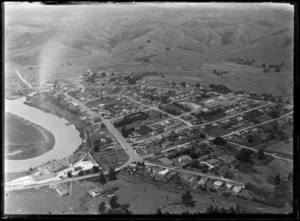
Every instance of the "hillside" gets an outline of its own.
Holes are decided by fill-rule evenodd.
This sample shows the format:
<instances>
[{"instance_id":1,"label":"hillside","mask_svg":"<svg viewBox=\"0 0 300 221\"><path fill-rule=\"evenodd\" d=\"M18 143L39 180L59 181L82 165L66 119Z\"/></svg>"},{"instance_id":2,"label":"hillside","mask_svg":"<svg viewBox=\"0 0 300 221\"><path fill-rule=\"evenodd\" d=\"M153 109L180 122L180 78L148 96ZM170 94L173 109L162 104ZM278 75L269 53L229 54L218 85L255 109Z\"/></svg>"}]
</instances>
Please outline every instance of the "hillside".
<instances>
[{"instance_id":1,"label":"hillside","mask_svg":"<svg viewBox=\"0 0 300 221\"><path fill-rule=\"evenodd\" d=\"M285 62L287 72L293 69L293 9L289 7L282 7L271 5L264 6L247 4L228 4L224 7L210 7L192 6L171 7L148 4L138 4L134 6L121 5L117 6L102 6L94 7L90 6L72 7L48 7L28 8L11 17L6 21L5 32L5 50L6 62L14 64L17 68L26 70L30 66L53 66L47 72L55 71L68 59L72 61L77 74L87 69L85 65L104 66L110 66L125 65L151 67L158 66L173 69L177 67L182 68L200 69L205 62L217 62L232 58L255 59L258 64ZM18 9L10 8L6 14L13 14ZM25 14L28 19L21 19ZM118 11L118 7L123 9Z\"/></svg>"}]
</instances>

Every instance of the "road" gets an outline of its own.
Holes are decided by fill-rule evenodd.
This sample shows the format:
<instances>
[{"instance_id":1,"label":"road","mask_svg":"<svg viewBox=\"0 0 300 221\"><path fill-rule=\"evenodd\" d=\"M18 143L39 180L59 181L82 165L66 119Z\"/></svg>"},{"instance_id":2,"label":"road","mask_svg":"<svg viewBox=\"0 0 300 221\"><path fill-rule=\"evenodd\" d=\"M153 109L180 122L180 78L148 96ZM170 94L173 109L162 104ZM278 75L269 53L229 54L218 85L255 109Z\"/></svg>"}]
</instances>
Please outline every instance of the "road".
<instances>
[{"instance_id":1,"label":"road","mask_svg":"<svg viewBox=\"0 0 300 221\"><path fill-rule=\"evenodd\" d=\"M65 96L77 103L82 109L86 110L89 115L96 117L100 117L102 122L106 125L107 129L113 134L116 139L117 139L121 146L130 158L130 161L125 164L129 164L128 165L133 161L137 161L138 162L143 160L127 142L125 139L118 131L110 121L111 120L106 119L92 111L87 107L80 101L69 95L65 91Z\"/></svg>"},{"instance_id":2,"label":"road","mask_svg":"<svg viewBox=\"0 0 300 221\"><path fill-rule=\"evenodd\" d=\"M125 164L115 170L119 170L123 168L128 166L131 162L138 161L136 162L142 161L147 156L140 157L131 146L113 125L110 120L106 119L92 111L87 107L80 101L66 93L72 90L67 91L63 94L68 98L74 101L83 109L90 115L96 117L100 117L102 121L106 126L109 131L113 134L129 157L129 160ZM261 108L265 106L270 105L270 103L254 108L232 115L227 116L224 118L198 125L192 125L176 116L171 115L155 107L143 104L139 102L134 100L127 96L123 96L132 101L146 107L154 109L184 122L189 126L181 128L176 129L175 131L196 127L213 123L221 121L250 111L256 109ZM23 186L25 185L10 187L6 187L4 191L10 191L27 189L36 188L49 185L52 183L57 183L66 182L96 177L100 174L92 174L80 177L69 178L65 180L51 180L48 182L40 183L33 185ZM157 166L180 172L193 174L195 175L199 175L213 179L223 181L237 185L241 185L244 186L244 184L233 180L225 179L226 178L200 173L202 172L181 169L174 167L164 166L157 164L146 162L146 165ZM293 111L278 118L274 119L233 132L223 136L225 137L235 133L265 124L276 120L292 113ZM265 154L281 159L292 161L292 160L280 157L274 154L266 153ZM173 147L164 150L163 152L188 144L189 142ZM244 148L251 149L257 151L256 149L250 148L238 144L234 144ZM23 80L21 75L17 72L20 78ZM88 152L89 158L93 159L92 157ZM165 134L172 133L172 131L164 133ZM154 137L162 136L164 134L161 134ZM155 138L153 137L145 139L145 140ZM138 142L145 141L142 140ZM58 179L57 177L54 179ZM212 137L209 138L212 139Z\"/></svg>"},{"instance_id":3,"label":"road","mask_svg":"<svg viewBox=\"0 0 300 221\"><path fill-rule=\"evenodd\" d=\"M166 114L173 119L175 118L180 121L181 121L190 126L192 126L192 124L191 123L179 118L179 116L175 116L164 111L156 107L144 104L140 102L136 101L133 99L125 95L120 95L124 97L125 97L130 100L140 105L145 106L149 108L151 108L159 112Z\"/></svg>"},{"instance_id":4,"label":"road","mask_svg":"<svg viewBox=\"0 0 300 221\"><path fill-rule=\"evenodd\" d=\"M173 132L177 132L177 131L191 128L196 127L208 125L214 123L225 120L229 118L231 118L242 114L250 111L264 107L269 105L271 104L267 104L257 107L241 112L231 115L229 115L223 118L213 121L200 124L189 126L181 128L179 128L175 130L163 133L149 138L147 138L137 141L139 143L144 141L149 140L153 138L160 137L161 135L165 135L170 133ZM213 139L213 137L211 137L206 134L209 138L209 139Z\"/></svg>"},{"instance_id":5,"label":"road","mask_svg":"<svg viewBox=\"0 0 300 221\"><path fill-rule=\"evenodd\" d=\"M265 155L268 155L273 157L279 159L291 162L293 162L293 160L291 159L278 156L276 154L272 154L267 152L264 152ZM228 141L229 144L230 142L230 144L238 146L242 148L248 149L253 151L258 152L258 150L254 148L249 147L235 143Z\"/></svg>"},{"instance_id":6,"label":"road","mask_svg":"<svg viewBox=\"0 0 300 221\"><path fill-rule=\"evenodd\" d=\"M220 137L225 137L229 136L233 134L235 134L242 131L254 128L262 125L265 124L272 122L284 117L293 113L293 111L292 111L288 113L283 115L280 117L273 119L257 124L244 128L240 129L225 135L224 135Z\"/></svg>"},{"instance_id":7,"label":"road","mask_svg":"<svg viewBox=\"0 0 300 221\"><path fill-rule=\"evenodd\" d=\"M32 88L32 85L31 84L27 82L27 80L22 77L20 73L16 70L16 72L21 80L30 88Z\"/></svg>"},{"instance_id":8,"label":"road","mask_svg":"<svg viewBox=\"0 0 300 221\"><path fill-rule=\"evenodd\" d=\"M134 161L139 162L144 160L136 153L136 151L130 146L125 139L108 119L105 119L101 117L102 118L102 122L106 125L107 129L113 134L118 141L129 157L130 157L131 161Z\"/></svg>"},{"instance_id":9,"label":"road","mask_svg":"<svg viewBox=\"0 0 300 221\"><path fill-rule=\"evenodd\" d=\"M157 166L163 168L180 172L185 173L187 173L195 175L200 175L202 177L206 177L212 179L219 180L236 185L239 185L244 187L244 185L243 183L228 179L212 175L205 174L197 171L193 171L187 170L179 169L175 167L168 166L164 166L157 164L150 163L146 161L145 164L146 165L153 166Z\"/></svg>"},{"instance_id":10,"label":"road","mask_svg":"<svg viewBox=\"0 0 300 221\"><path fill-rule=\"evenodd\" d=\"M191 143L192 142L188 142L183 144L182 144L171 147L161 151L163 153L174 149L179 148ZM152 154L148 154L141 157L144 159L150 157L154 155L154 153L150 153Z\"/></svg>"}]
</instances>

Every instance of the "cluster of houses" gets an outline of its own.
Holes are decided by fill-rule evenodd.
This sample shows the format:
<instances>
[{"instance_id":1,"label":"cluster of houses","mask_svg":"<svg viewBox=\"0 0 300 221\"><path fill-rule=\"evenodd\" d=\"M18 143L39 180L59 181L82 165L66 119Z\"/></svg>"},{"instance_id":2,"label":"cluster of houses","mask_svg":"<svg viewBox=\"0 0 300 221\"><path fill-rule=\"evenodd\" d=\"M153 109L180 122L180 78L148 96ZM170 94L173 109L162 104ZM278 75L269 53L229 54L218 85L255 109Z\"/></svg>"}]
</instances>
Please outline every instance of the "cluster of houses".
<instances>
[{"instance_id":1,"label":"cluster of houses","mask_svg":"<svg viewBox=\"0 0 300 221\"><path fill-rule=\"evenodd\" d=\"M134 149L136 149L137 153L143 155L158 152L174 146L184 144L190 142L194 140L204 139L206 137L200 132L200 128L187 128L185 129L180 129L176 131L166 134L159 135L156 137L133 144Z\"/></svg>"},{"instance_id":2,"label":"cluster of houses","mask_svg":"<svg viewBox=\"0 0 300 221\"><path fill-rule=\"evenodd\" d=\"M179 172L175 170L167 169L160 167L147 165L144 167L133 163L124 171L130 174L136 176L141 176L153 181L168 183L174 181L176 176L180 177L183 182L191 188L212 191L222 193L226 192L235 195L239 195L245 186L236 184L231 183L230 181L226 182L225 181L212 179L204 176L196 175L188 173Z\"/></svg>"},{"instance_id":3,"label":"cluster of houses","mask_svg":"<svg viewBox=\"0 0 300 221\"><path fill-rule=\"evenodd\" d=\"M150 127L152 130L152 132L150 134L153 136L163 133L168 131L177 129L186 124L183 123L183 122L177 119L170 119L150 126Z\"/></svg>"}]
</instances>

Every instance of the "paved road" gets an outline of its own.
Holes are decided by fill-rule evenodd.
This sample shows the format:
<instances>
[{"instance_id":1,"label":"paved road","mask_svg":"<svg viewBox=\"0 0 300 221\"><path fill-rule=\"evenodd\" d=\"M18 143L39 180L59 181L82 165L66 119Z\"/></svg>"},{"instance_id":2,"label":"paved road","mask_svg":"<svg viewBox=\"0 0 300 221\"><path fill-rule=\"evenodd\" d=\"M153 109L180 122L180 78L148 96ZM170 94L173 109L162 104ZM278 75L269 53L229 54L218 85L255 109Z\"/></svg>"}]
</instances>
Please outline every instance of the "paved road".
<instances>
[{"instance_id":1,"label":"paved road","mask_svg":"<svg viewBox=\"0 0 300 221\"><path fill-rule=\"evenodd\" d=\"M203 177L207 177L211 179L219 180L236 185L240 185L244 187L244 185L243 183L228 179L217 176L205 174L197 171L185 170L176 168L176 167L167 166L163 166L159 164L151 163L146 161L145 164L146 165L153 166L157 166L163 168L172 170L180 172L187 173L195 175L199 175Z\"/></svg>"},{"instance_id":2,"label":"paved road","mask_svg":"<svg viewBox=\"0 0 300 221\"><path fill-rule=\"evenodd\" d=\"M125 139L108 119L105 119L101 117L102 118L102 122L106 125L107 129L114 135L122 147L128 155L132 161L138 161L136 162L143 161L143 160L127 142Z\"/></svg>"},{"instance_id":3,"label":"paved road","mask_svg":"<svg viewBox=\"0 0 300 221\"><path fill-rule=\"evenodd\" d=\"M21 80L30 88L32 88L32 85L31 84L27 82L27 80L22 77L20 73L16 70L16 72Z\"/></svg>"}]
</instances>

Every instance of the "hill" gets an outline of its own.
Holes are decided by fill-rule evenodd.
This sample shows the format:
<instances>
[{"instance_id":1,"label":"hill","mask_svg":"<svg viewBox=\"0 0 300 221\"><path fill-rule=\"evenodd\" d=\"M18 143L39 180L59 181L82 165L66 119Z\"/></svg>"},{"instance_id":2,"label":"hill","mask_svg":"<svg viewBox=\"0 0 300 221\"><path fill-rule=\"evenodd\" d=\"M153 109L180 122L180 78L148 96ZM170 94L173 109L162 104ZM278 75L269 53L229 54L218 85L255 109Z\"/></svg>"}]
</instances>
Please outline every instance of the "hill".
<instances>
[{"instance_id":1,"label":"hill","mask_svg":"<svg viewBox=\"0 0 300 221\"><path fill-rule=\"evenodd\" d=\"M61 73L68 72L70 68L60 68L67 60L71 60L73 65L72 70L74 75L79 75L88 68L88 65L105 67L110 66L153 67L158 66L162 68L172 70L177 67L181 68L200 69L203 64L209 62L218 62L234 58L247 59L255 59L257 64L286 62L285 71L291 71L293 66L293 9L287 6L285 7L267 4L226 4L226 7L194 5L187 4L182 6L146 4L137 4L133 6L123 5L64 7L49 7L25 8L21 11L13 7L7 9L8 16L18 11L17 15L9 17L5 27L6 53L7 62L13 64L27 75L32 74L27 71L30 65L48 67L46 73L57 72ZM21 19L26 15L28 19Z\"/></svg>"}]
</instances>

